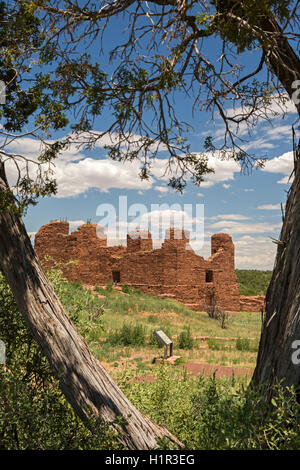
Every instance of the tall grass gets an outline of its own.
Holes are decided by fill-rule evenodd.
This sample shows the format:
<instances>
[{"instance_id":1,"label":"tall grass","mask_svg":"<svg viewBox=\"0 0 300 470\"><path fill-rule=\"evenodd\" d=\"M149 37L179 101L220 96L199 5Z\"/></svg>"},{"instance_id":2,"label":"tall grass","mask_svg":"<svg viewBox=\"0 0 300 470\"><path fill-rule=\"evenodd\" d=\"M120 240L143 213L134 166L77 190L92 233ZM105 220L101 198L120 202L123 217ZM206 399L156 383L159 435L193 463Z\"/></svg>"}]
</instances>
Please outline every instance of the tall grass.
<instances>
[{"instance_id":1,"label":"tall grass","mask_svg":"<svg viewBox=\"0 0 300 470\"><path fill-rule=\"evenodd\" d=\"M300 450L300 410L295 392L292 388L286 389L279 384L274 390L274 397L271 408L261 398L260 389L249 388L245 379L222 379L208 378L201 376L197 379L188 377L184 370L181 374L176 367L163 365L154 371L155 381L147 384L131 380L135 375L127 373L119 378L119 384L127 396L138 408L142 412L156 422L165 426L183 442L187 449L210 450Z\"/></svg>"}]
</instances>

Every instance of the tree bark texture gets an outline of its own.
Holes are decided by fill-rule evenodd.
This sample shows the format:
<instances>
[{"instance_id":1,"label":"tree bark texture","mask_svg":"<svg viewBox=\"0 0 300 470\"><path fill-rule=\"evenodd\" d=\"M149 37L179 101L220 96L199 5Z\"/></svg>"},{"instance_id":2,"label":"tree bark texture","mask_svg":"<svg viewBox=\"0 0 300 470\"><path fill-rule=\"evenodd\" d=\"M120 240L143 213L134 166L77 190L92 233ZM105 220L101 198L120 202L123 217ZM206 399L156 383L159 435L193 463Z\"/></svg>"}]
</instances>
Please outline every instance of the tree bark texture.
<instances>
[{"instance_id":1,"label":"tree bark texture","mask_svg":"<svg viewBox=\"0 0 300 470\"><path fill-rule=\"evenodd\" d=\"M266 312L260 342L257 362L251 384L266 385L266 396L270 399L274 385L281 381L287 386L300 386L300 366L293 363L292 355L295 351L292 346L295 340L300 340L300 320L299 316L300 310L300 151L299 147L294 149L294 179L289 194L285 210L285 215L278 245L275 263L272 278L266 296ZM273 46L264 48L268 64L286 90L291 100L295 91L295 81L300 79L300 60L283 34L274 16L271 15L263 20L263 29L270 32L273 37ZM300 115L300 102L294 102L299 117Z\"/></svg>"},{"instance_id":2,"label":"tree bark texture","mask_svg":"<svg viewBox=\"0 0 300 470\"><path fill-rule=\"evenodd\" d=\"M300 153L298 149L295 153L295 176L286 205L284 221L278 246L275 264L271 281L266 296L266 311L260 343L257 363L251 383L262 385L266 385L267 397L271 398L273 386L281 380L285 386L300 386L300 366L292 362L292 355L296 350L292 346L294 341L300 340L300 218Z\"/></svg>"},{"instance_id":3,"label":"tree bark texture","mask_svg":"<svg viewBox=\"0 0 300 470\"><path fill-rule=\"evenodd\" d=\"M21 219L12 212L2 212L0 216L0 267L13 292L18 306L33 336L46 356L55 375L59 381L61 390L75 411L85 422L90 415L100 416L107 422L112 422L115 418L120 416L125 418L128 424L120 426L116 425L122 443L129 449L154 449L157 445L156 438L168 437L171 442L180 444L178 440L164 427L155 424L137 410L113 381L105 369L94 356L63 308L41 266L32 246L24 225ZM0 162L0 198L7 187L4 170Z\"/></svg>"}]
</instances>

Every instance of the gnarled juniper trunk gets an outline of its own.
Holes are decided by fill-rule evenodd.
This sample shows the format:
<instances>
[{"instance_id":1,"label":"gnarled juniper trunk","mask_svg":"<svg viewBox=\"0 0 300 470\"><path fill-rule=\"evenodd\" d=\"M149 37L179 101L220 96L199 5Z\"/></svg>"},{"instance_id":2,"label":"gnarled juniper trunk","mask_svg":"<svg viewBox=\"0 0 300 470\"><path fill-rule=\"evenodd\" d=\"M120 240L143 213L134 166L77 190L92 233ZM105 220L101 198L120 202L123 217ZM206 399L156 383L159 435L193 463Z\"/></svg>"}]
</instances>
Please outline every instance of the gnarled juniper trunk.
<instances>
[{"instance_id":1,"label":"gnarled juniper trunk","mask_svg":"<svg viewBox=\"0 0 300 470\"><path fill-rule=\"evenodd\" d=\"M285 386L300 386L300 365L293 364L292 355L295 351L292 346L295 340L300 340L300 148L294 150L295 176L286 205L285 216L278 246L276 259L273 273L266 297L266 313L260 343L256 368L253 376L252 383L258 385L267 385L266 392L266 397L270 398L272 394L272 386L282 380Z\"/></svg>"},{"instance_id":2,"label":"gnarled juniper trunk","mask_svg":"<svg viewBox=\"0 0 300 470\"><path fill-rule=\"evenodd\" d=\"M1 212L0 217L0 267L13 292L18 306L33 336L43 351L60 383L60 388L75 411L85 422L90 415L100 416L107 422L111 422L118 416L125 418L128 424L117 427L121 442L129 449L152 449L157 446L156 438L168 437L172 442L180 443L166 428L156 425L136 409L112 380L107 372L93 355L64 310L44 272L34 251L23 223L19 217L12 212ZM4 196L7 186L3 165L0 161L0 198Z\"/></svg>"}]
</instances>

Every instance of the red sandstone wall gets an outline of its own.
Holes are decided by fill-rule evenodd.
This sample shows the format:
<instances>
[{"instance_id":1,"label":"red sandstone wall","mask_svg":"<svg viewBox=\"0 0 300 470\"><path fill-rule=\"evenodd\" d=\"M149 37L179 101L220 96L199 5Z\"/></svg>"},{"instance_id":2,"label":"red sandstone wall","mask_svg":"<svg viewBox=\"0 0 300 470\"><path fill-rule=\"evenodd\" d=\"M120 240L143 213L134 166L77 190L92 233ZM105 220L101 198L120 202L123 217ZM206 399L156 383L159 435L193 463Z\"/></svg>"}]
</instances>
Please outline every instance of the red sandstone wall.
<instances>
[{"instance_id":1,"label":"red sandstone wall","mask_svg":"<svg viewBox=\"0 0 300 470\"><path fill-rule=\"evenodd\" d=\"M265 302L265 297L263 296L240 296L240 311L245 312L260 312L263 308L264 310Z\"/></svg>"},{"instance_id":2,"label":"red sandstone wall","mask_svg":"<svg viewBox=\"0 0 300 470\"><path fill-rule=\"evenodd\" d=\"M188 233L172 228L167 231L165 240L161 249L153 250L151 234L137 231L127 239L128 247L107 247L106 238L97 238L97 224L85 224L69 235L69 224L65 222L53 222L42 227L36 235L35 240L35 249L44 267L48 269L53 263L44 261L44 254L51 256L56 262L65 263L71 260L77 260L77 264L68 269L64 267L64 275L71 281L77 280L89 285L106 284L112 280L112 271L120 272L120 283L138 286L144 291L159 295L169 295L201 311L209 301L211 291L215 292L217 302L220 307L229 310L240 311L239 292L239 287L234 269L234 247L231 237L226 234L217 234L212 237L212 256L207 260L195 254L193 250L186 248L189 242ZM207 270L214 272L212 282L207 282Z\"/></svg>"}]
</instances>

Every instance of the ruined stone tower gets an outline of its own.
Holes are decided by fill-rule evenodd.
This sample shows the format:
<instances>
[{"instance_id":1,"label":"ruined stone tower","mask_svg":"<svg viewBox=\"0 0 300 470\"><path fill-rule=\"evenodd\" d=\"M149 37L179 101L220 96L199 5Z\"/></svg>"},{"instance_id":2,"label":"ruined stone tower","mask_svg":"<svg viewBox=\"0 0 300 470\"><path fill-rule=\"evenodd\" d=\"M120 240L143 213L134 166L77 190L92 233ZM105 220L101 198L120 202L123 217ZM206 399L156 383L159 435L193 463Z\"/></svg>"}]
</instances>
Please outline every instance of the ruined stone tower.
<instances>
[{"instance_id":1,"label":"ruined stone tower","mask_svg":"<svg viewBox=\"0 0 300 470\"><path fill-rule=\"evenodd\" d=\"M234 267L234 245L230 236L222 233L213 235L211 239L211 256L206 260L194 252L189 244L189 233L181 229L171 228L166 231L165 239L160 249L153 249L151 233L143 230L136 230L127 235L127 247L117 246L108 246L103 229L95 224L85 224L69 234L69 222L52 222L41 227L35 238L35 249L43 265L47 269L53 266L53 262L66 263L72 260L77 260L77 264L63 267L64 275L71 281L78 281L88 285L105 285L111 281L122 284L127 284L133 287L155 295L174 298L196 310L202 310L211 300L213 294L220 307L227 310L240 311L239 288ZM53 259L46 260L45 255Z\"/></svg>"}]
</instances>

